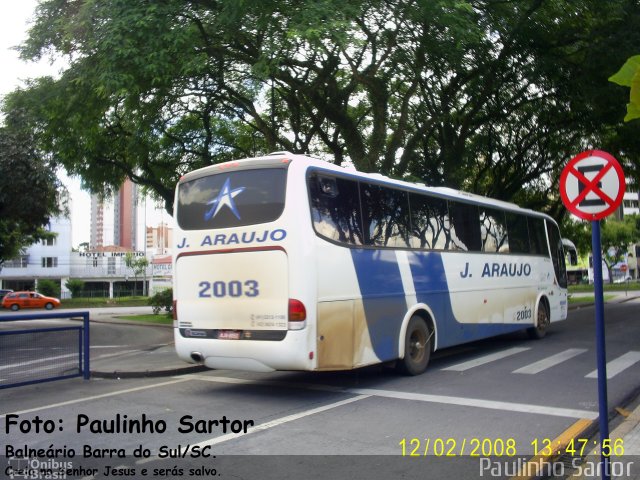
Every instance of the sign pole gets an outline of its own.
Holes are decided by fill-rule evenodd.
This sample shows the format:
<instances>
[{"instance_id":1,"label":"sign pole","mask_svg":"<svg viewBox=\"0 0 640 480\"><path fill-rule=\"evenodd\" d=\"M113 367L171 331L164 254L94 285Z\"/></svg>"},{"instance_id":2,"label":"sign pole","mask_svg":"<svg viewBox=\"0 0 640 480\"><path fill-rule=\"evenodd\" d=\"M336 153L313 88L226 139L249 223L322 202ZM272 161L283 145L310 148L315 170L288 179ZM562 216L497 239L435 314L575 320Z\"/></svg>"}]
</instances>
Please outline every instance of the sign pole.
<instances>
[{"instance_id":1,"label":"sign pole","mask_svg":"<svg viewBox=\"0 0 640 480\"><path fill-rule=\"evenodd\" d=\"M604 313L603 286L600 221L598 219L591 222L592 226L592 246L594 277L595 311L596 329L597 359L598 392L599 406L599 423L600 437L601 459L601 464L602 480L610 480L610 460L609 455L605 455L605 441L609 442L608 406L607 389L606 359Z\"/></svg>"}]
</instances>

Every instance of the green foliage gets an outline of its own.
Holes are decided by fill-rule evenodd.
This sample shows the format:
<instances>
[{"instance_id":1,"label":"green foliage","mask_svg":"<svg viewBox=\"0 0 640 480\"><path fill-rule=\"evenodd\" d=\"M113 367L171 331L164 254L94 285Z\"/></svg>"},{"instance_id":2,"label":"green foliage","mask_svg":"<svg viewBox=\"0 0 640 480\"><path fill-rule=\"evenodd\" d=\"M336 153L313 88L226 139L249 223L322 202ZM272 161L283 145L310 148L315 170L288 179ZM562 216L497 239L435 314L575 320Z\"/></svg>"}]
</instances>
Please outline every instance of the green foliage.
<instances>
[{"instance_id":1,"label":"green foliage","mask_svg":"<svg viewBox=\"0 0 640 480\"><path fill-rule=\"evenodd\" d=\"M130 252L125 253L125 265L133 270L136 277L144 273L149 264L148 259L144 256L135 256Z\"/></svg>"},{"instance_id":2,"label":"green foliage","mask_svg":"<svg viewBox=\"0 0 640 480\"><path fill-rule=\"evenodd\" d=\"M640 54L629 58L618 72L609 78L610 81L619 85L630 87L630 98L627 107L627 114L623 120L628 121L640 118Z\"/></svg>"},{"instance_id":3,"label":"green foliage","mask_svg":"<svg viewBox=\"0 0 640 480\"><path fill-rule=\"evenodd\" d=\"M172 211L174 185L185 171L237 158L281 150L318 155L338 164L349 161L359 169L463 189L548 210L557 216L562 211L556 191L559 172L569 158L590 145L598 145L629 165L629 174L639 171L640 126L618 122L619 88L606 82L611 64L629 57L640 42L640 29L624 28L640 22L640 6L627 0L574 0L516 2L331 0L213 2L174 0L160 2L43 0L39 4L29 36L22 48L23 58L36 58L49 53L69 58L69 67L58 79L42 78L6 97L5 113L26 109L40 148L53 156L94 191L117 187L126 176L158 195Z\"/></svg>"},{"instance_id":4,"label":"green foliage","mask_svg":"<svg viewBox=\"0 0 640 480\"><path fill-rule=\"evenodd\" d=\"M638 217L634 215L625 216L623 222L613 218L608 219L602 224L601 231L601 240L604 256L608 265L612 265L622 260L630 244L640 241L640 230L638 230Z\"/></svg>"},{"instance_id":5,"label":"green foliage","mask_svg":"<svg viewBox=\"0 0 640 480\"><path fill-rule=\"evenodd\" d=\"M168 288L159 291L149 298L149 305L151 305L154 314L158 314L163 309L167 312L172 312L173 306L173 293L172 288Z\"/></svg>"},{"instance_id":6,"label":"green foliage","mask_svg":"<svg viewBox=\"0 0 640 480\"><path fill-rule=\"evenodd\" d=\"M640 242L640 217L636 215L626 215L622 221L610 217L601 222L601 242L603 258L609 270L617 263L623 260L631 244ZM562 236L571 240L575 244L580 256L586 256L592 252L592 237L591 222L576 220L567 217L562 224ZM613 282L613 278L610 271L609 279Z\"/></svg>"},{"instance_id":7,"label":"green foliage","mask_svg":"<svg viewBox=\"0 0 640 480\"><path fill-rule=\"evenodd\" d=\"M46 296L55 297L60 298L60 287L59 283L52 280L46 279L40 279L37 284L37 288L40 293Z\"/></svg>"},{"instance_id":8,"label":"green foliage","mask_svg":"<svg viewBox=\"0 0 640 480\"><path fill-rule=\"evenodd\" d=\"M80 294L84 288L85 282L79 279L69 279L65 282L65 286L71 293L72 298L77 298Z\"/></svg>"},{"instance_id":9,"label":"green foliage","mask_svg":"<svg viewBox=\"0 0 640 480\"><path fill-rule=\"evenodd\" d=\"M54 167L46 160L46 156L37 150L34 132L27 127L28 121L22 111L14 110L5 120L5 126L0 128L0 269L4 261L17 257L23 249L41 239L50 238L53 234L45 228L48 224L50 217L64 212L60 205L64 196L64 190L56 175Z\"/></svg>"},{"instance_id":10,"label":"green foliage","mask_svg":"<svg viewBox=\"0 0 640 480\"><path fill-rule=\"evenodd\" d=\"M132 252L127 252L124 259L125 265L133 271L137 286L137 279L139 275L144 275L149 264L149 260L144 256L134 256ZM144 293L146 296L146 281L145 279ZM134 295L135 293L135 286L134 288Z\"/></svg>"},{"instance_id":11,"label":"green foliage","mask_svg":"<svg viewBox=\"0 0 640 480\"><path fill-rule=\"evenodd\" d=\"M572 241L576 247L579 257L586 256L590 253L592 248L591 237L591 227L590 222L575 219L571 217L565 217L560 225L562 234L563 237Z\"/></svg>"}]
</instances>

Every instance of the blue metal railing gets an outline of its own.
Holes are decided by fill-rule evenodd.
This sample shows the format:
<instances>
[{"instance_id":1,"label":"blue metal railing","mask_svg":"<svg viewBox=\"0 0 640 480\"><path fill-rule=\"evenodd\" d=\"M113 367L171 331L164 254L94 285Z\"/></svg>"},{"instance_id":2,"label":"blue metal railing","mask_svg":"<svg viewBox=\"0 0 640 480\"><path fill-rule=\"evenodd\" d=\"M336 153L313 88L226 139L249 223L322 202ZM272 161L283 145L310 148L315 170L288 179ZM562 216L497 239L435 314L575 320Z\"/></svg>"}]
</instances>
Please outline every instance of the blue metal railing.
<instances>
[{"instance_id":1,"label":"blue metal railing","mask_svg":"<svg viewBox=\"0 0 640 480\"><path fill-rule=\"evenodd\" d=\"M0 316L0 322L59 319L83 318L82 326L66 326L41 328L37 327L20 329L0 329L0 389L81 376L87 381L90 377L90 346L89 311L79 312L13 314ZM30 370L23 367L35 364L47 362L47 366L39 369L43 372L57 368L54 361L78 355L77 367L69 368L71 364L63 363L59 368L64 371L52 376L38 375L38 368L35 374ZM74 331L78 333L77 342L71 347L67 346L72 353L57 355L52 355L55 349L64 348L55 345L55 337ZM26 338L25 346L30 348L19 348L21 338ZM39 353L51 356L33 359ZM37 345L40 338L42 345Z\"/></svg>"}]
</instances>

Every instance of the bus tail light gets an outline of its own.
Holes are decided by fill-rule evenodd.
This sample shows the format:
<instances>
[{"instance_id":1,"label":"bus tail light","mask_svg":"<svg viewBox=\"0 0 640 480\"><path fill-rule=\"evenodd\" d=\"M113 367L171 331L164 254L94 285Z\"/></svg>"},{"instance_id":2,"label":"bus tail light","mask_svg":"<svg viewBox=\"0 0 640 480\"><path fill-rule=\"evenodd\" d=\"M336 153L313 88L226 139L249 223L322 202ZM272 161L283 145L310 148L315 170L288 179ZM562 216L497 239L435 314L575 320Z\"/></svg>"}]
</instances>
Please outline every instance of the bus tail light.
<instances>
[{"instance_id":1,"label":"bus tail light","mask_svg":"<svg viewBox=\"0 0 640 480\"><path fill-rule=\"evenodd\" d=\"M178 319L177 314L177 300L173 300L172 316L173 320L177 320Z\"/></svg>"},{"instance_id":2,"label":"bus tail light","mask_svg":"<svg viewBox=\"0 0 640 480\"><path fill-rule=\"evenodd\" d=\"M304 305L301 301L294 299L289 299L288 314L288 326L289 330L300 330L306 327L306 309Z\"/></svg>"}]
</instances>

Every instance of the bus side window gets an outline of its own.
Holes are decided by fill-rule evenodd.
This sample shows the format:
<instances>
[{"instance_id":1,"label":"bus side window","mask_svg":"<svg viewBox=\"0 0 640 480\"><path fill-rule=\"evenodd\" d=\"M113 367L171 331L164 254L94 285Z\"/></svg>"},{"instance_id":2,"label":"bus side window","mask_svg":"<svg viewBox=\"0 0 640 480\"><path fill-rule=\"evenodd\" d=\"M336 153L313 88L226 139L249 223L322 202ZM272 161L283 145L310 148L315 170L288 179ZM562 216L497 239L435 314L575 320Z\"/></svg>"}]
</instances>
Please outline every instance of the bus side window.
<instances>
[{"instance_id":1,"label":"bus side window","mask_svg":"<svg viewBox=\"0 0 640 480\"><path fill-rule=\"evenodd\" d=\"M527 222L527 218L522 215L509 212L506 212L507 230L509 237L509 247L511 253L520 253L527 254L531 253L531 248L529 240L529 234Z\"/></svg>"},{"instance_id":2,"label":"bus side window","mask_svg":"<svg viewBox=\"0 0 640 480\"><path fill-rule=\"evenodd\" d=\"M370 184L360 183L362 214L364 225L365 241L367 245L401 248L409 247L408 237L410 229L409 206L407 193L403 191Z\"/></svg>"},{"instance_id":3,"label":"bus side window","mask_svg":"<svg viewBox=\"0 0 640 480\"><path fill-rule=\"evenodd\" d=\"M480 207L481 244L481 251L491 253L509 253L509 246L506 225L505 213L503 211L484 207Z\"/></svg>"},{"instance_id":4,"label":"bus side window","mask_svg":"<svg viewBox=\"0 0 640 480\"><path fill-rule=\"evenodd\" d=\"M480 223L477 205L474 205L458 202L449 201L449 211L451 226L452 250L473 251L480 251L481 247L480 228Z\"/></svg>"},{"instance_id":5,"label":"bus side window","mask_svg":"<svg viewBox=\"0 0 640 480\"><path fill-rule=\"evenodd\" d=\"M551 253L551 257L558 282L561 288L567 288L567 275L562 240L557 226L547 220L546 222L550 249Z\"/></svg>"},{"instance_id":6,"label":"bus side window","mask_svg":"<svg viewBox=\"0 0 640 480\"><path fill-rule=\"evenodd\" d=\"M544 220L540 218L527 217L531 243L531 253L536 254L541 254L547 256L548 254L545 230L544 224Z\"/></svg>"},{"instance_id":7,"label":"bus side window","mask_svg":"<svg viewBox=\"0 0 640 480\"><path fill-rule=\"evenodd\" d=\"M315 175L309 177L308 183L310 198L312 219L316 233L328 239L353 245L363 245L363 232L361 222L359 191L358 182L341 178Z\"/></svg>"},{"instance_id":8,"label":"bus side window","mask_svg":"<svg viewBox=\"0 0 640 480\"><path fill-rule=\"evenodd\" d=\"M411 227L410 246L414 248L444 250L450 242L449 223L447 204L446 200L425 195L410 193L409 196L411 215Z\"/></svg>"}]
</instances>

